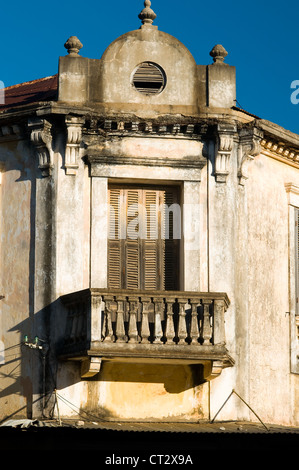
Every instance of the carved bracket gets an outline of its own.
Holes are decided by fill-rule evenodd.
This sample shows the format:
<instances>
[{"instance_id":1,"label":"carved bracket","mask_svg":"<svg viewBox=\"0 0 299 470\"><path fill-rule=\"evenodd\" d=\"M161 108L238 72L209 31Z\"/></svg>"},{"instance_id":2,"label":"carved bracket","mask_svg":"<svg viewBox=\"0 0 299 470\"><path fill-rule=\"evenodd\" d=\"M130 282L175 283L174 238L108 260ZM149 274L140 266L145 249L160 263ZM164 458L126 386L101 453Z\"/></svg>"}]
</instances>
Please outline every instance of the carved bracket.
<instances>
[{"instance_id":1,"label":"carved bracket","mask_svg":"<svg viewBox=\"0 0 299 470\"><path fill-rule=\"evenodd\" d=\"M229 124L218 124L217 129L216 149L215 154L215 174L216 182L225 183L227 179L229 172L229 167L230 159L233 147L234 136L236 133L236 126Z\"/></svg>"},{"instance_id":2,"label":"carved bracket","mask_svg":"<svg viewBox=\"0 0 299 470\"><path fill-rule=\"evenodd\" d=\"M53 164L52 138L51 129L52 126L50 122L45 119L38 118L28 120L28 125L30 132L30 139L34 146L38 157L38 166L41 170L43 176L47 176L51 175Z\"/></svg>"},{"instance_id":3,"label":"carved bracket","mask_svg":"<svg viewBox=\"0 0 299 470\"><path fill-rule=\"evenodd\" d=\"M76 175L78 167L78 161L79 157L80 147L82 136L82 127L84 123L84 119L82 118L67 116L65 120L66 125L67 129L67 139L65 153L65 171L67 175Z\"/></svg>"},{"instance_id":4,"label":"carved bracket","mask_svg":"<svg viewBox=\"0 0 299 470\"><path fill-rule=\"evenodd\" d=\"M99 357L89 357L89 358L82 361L81 364L81 377L83 378L87 378L92 377L99 373L99 372L101 368L102 359Z\"/></svg>"},{"instance_id":5,"label":"carved bracket","mask_svg":"<svg viewBox=\"0 0 299 470\"><path fill-rule=\"evenodd\" d=\"M214 360L209 363L209 366L206 366L205 369L205 379L206 381L210 381L216 378L221 374L224 367L223 361L219 360Z\"/></svg>"},{"instance_id":6,"label":"carved bracket","mask_svg":"<svg viewBox=\"0 0 299 470\"><path fill-rule=\"evenodd\" d=\"M238 175L239 180L239 184L244 186L245 183L248 178L247 172L249 163L261 152L261 141L263 137L263 132L256 128L242 128L239 134L240 139L239 150Z\"/></svg>"}]
</instances>

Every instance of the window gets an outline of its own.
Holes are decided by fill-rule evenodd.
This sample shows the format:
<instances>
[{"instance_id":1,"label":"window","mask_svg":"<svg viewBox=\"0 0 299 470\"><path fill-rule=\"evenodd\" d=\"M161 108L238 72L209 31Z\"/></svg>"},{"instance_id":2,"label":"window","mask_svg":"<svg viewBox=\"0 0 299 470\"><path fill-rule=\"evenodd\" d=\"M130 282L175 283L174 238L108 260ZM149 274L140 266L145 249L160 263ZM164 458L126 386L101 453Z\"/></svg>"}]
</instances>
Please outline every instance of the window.
<instances>
[{"instance_id":1,"label":"window","mask_svg":"<svg viewBox=\"0 0 299 470\"><path fill-rule=\"evenodd\" d=\"M166 81L166 77L164 71L157 65L149 62L145 62L137 67L133 76L133 84L136 89L141 93L146 94L156 94L161 92L165 87Z\"/></svg>"},{"instance_id":2,"label":"window","mask_svg":"<svg viewBox=\"0 0 299 470\"><path fill-rule=\"evenodd\" d=\"M290 349L291 359L290 364L292 373L299 374L299 291L299 186L291 182L285 184L288 200L289 239L289 304L290 326Z\"/></svg>"},{"instance_id":3,"label":"window","mask_svg":"<svg viewBox=\"0 0 299 470\"><path fill-rule=\"evenodd\" d=\"M294 269L293 276L291 272L291 281L294 287L291 286L290 292L291 296L290 317L291 315L291 372L299 374L299 209L293 206L291 214L292 216L290 222L293 223L293 230L290 231L293 236L290 247L290 254L293 258L293 263L289 264L292 272L292 264ZM292 309L292 304L294 305Z\"/></svg>"},{"instance_id":4,"label":"window","mask_svg":"<svg viewBox=\"0 0 299 470\"><path fill-rule=\"evenodd\" d=\"M299 209L295 209L295 283L296 285L295 290L296 298L295 317L296 330L297 348L299 353Z\"/></svg>"},{"instance_id":5,"label":"window","mask_svg":"<svg viewBox=\"0 0 299 470\"><path fill-rule=\"evenodd\" d=\"M124 289L167 290L178 290L179 286L178 277L180 231L180 209L178 195L178 188L127 187L109 186L109 229L108 252L108 287Z\"/></svg>"}]
</instances>

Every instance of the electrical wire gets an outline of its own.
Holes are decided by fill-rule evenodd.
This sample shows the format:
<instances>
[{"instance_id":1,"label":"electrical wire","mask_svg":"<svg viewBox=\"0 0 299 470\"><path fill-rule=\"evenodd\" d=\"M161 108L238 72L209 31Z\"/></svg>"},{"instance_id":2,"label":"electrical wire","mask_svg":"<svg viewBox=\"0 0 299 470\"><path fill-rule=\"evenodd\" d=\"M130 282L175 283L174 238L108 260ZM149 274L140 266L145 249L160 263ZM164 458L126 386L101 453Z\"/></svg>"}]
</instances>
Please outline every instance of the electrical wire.
<instances>
[{"instance_id":1,"label":"electrical wire","mask_svg":"<svg viewBox=\"0 0 299 470\"><path fill-rule=\"evenodd\" d=\"M90 413L83 410L80 411L80 408L74 404L72 403L64 397L57 393L57 390L55 395L74 411L76 411L78 415L78 416L85 417L84 415L86 415L87 419L92 422L94 421L98 421L99 420L98 416L93 415ZM88 418L89 416L89 420Z\"/></svg>"},{"instance_id":2,"label":"electrical wire","mask_svg":"<svg viewBox=\"0 0 299 470\"><path fill-rule=\"evenodd\" d=\"M236 104L236 106L237 104L239 108L243 110L244 110L244 109L238 101L239 100L235 100Z\"/></svg>"}]
</instances>

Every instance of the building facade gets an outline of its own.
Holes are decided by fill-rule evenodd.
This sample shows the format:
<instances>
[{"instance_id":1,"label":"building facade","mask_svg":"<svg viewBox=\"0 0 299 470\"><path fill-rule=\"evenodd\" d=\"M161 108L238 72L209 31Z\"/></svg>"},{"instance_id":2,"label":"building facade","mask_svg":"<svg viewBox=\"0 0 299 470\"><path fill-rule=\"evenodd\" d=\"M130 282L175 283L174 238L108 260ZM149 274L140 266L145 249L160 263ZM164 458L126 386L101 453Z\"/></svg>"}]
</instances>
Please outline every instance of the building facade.
<instances>
[{"instance_id":1,"label":"building facade","mask_svg":"<svg viewBox=\"0 0 299 470\"><path fill-rule=\"evenodd\" d=\"M141 27L116 39L98 60L80 56L82 45L74 35L66 42L67 56L60 57L58 74L5 89L5 101L0 108L0 254L1 258L0 309L0 419L11 417L71 417L83 412L99 419L141 421L211 421L233 391L237 391L220 411L219 418L227 420L247 420L284 425L299 426L298 218L299 210L299 136L236 107L236 68L226 63L227 51L219 44L212 49L210 65L198 65L182 42L158 29L149 0L140 14Z\"/></svg>"}]
</instances>

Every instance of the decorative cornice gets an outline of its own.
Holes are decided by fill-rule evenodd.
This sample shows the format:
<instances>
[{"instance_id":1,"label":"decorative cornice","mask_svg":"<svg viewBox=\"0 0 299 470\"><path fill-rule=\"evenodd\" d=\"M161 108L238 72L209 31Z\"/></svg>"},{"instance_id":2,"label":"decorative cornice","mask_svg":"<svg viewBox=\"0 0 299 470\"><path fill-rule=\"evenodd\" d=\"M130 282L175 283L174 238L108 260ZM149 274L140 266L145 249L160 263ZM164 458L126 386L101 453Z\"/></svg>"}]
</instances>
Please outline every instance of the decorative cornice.
<instances>
[{"instance_id":1,"label":"decorative cornice","mask_svg":"<svg viewBox=\"0 0 299 470\"><path fill-rule=\"evenodd\" d=\"M299 150L297 147L296 149L290 146L285 142L274 140L267 136L266 136L261 140L262 153L270 157L278 160L295 167L299 169Z\"/></svg>"},{"instance_id":2,"label":"decorative cornice","mask_svg":"<svg viewBox=\"0 0 299 470\"><path fill-rule=\"evenodd\" d=\"M86 153L86 158L89 164L93 166L96 165L124 165L133 166L135 165L139 166L154 167L173 167L171 168L202 169L206 164L206 160L199 156L198 160L193 157L185 157L180 159L168 158L154 158L146 156L142 157L131 158L124 155L109 155L101 154L101 152L94 149L88 149Z\"/></svg>"},{"instance_id":3,"label":"decorative cornice","mask_svg":"<svg viewBox=\"0 0 299 470\"><path fill-rule=\"evenodd\" d=\"M53 166L53 162L52 139L51 130L52 126L50 122L45 119L37 118L33 118L28 121L28 127L30 131L30 139L34 146L37 154L38 160L38 166L41 170L43 176L50 176L52 171Z\"/></svg>"},{"instance_id":4,"label":"decorative cornice","mask_svg":"<svg viewBox=\"0 0 299 470\"><path fill-rule=\"evenodd\" d=\"M292 183L287 183L286 182L285 187L287 193L292 193L296 195L299 195L299 186Z\"/></svg>"},{"instance_id":5,"label":"decorative cornice","mask_svg":"<svg viewBox=\"0 0 299 470\"><path fill-rule=\"evenodd\" d=\"M116 119L110 118L112 119L105 119L99 124L99 129L103 131L108 135L113 135L120 136L127 135L160 136L164 135L168 137L173 135L178 136L179 135L185 137L198 139L198 137L206 133L208 126L208 124L201 122L178 122L164 120L164 122L145 120L140 121ZM94 132L96 128L94 127L92 131Z\"/></svg>"}]
</instances>

